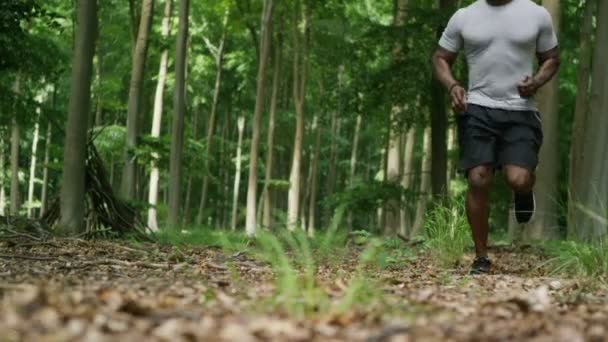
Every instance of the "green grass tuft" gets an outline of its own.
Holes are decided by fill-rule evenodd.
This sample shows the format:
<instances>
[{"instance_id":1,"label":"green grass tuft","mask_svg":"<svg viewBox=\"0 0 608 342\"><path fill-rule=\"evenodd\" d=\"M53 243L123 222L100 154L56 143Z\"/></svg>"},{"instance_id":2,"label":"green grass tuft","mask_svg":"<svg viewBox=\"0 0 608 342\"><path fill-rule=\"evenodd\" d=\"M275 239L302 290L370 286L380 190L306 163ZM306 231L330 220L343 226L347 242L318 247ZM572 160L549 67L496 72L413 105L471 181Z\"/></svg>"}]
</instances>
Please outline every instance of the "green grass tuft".
<instances>
[{"instance_id":1,"label":"green grass tuft","mask_svg":"<svg viewBox=\"0 0 608 342\"><path fill-rule=\"evenodd\" d=\"M544 246L544 251L551 258L540 266L545 267L553 274L559 274L580 277L605 278L608 274L608 238L602 238L595 242L590 243L571 241L559 241L550 243Z\"/></svg>"},{"instance_id":2,"label":"green grass tuft","mask_svg":"<svg viewBox=\"0 0 608 342\"><path fill-rule=\"evenodd\" d=\"M426 239L425 246L431 255L443 266L449 267L458 264L467 249L472 246L472 242L471 233L466 218L463 199L453 198L448 200L445 204L436 206L427 213L425 220L425 229Z\"/></svg>"}]
</instances>

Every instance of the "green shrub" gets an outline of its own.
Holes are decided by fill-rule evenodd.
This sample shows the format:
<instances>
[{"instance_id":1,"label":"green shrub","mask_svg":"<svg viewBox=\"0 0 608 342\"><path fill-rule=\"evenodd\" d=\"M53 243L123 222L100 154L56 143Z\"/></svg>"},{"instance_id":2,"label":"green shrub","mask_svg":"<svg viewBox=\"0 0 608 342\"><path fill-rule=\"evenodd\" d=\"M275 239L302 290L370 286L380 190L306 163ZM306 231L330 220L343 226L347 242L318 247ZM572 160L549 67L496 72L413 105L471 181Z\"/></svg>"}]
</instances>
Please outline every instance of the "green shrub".
<instances>
[{"instance_id":1,"label":"green shrub","mask_svg":"<svg viewBox=\"0 0 608 342\"><path fill-rule=\"evenodd\" d=\"M588 243L572 241L564 241L554 242L544 246L544 251L551 258L540 266L545 267L553 274L563 274L573 276L596 277L604 277L608 275L608 238L603 238L593 243Z\"/></svg>"}]
</instances>

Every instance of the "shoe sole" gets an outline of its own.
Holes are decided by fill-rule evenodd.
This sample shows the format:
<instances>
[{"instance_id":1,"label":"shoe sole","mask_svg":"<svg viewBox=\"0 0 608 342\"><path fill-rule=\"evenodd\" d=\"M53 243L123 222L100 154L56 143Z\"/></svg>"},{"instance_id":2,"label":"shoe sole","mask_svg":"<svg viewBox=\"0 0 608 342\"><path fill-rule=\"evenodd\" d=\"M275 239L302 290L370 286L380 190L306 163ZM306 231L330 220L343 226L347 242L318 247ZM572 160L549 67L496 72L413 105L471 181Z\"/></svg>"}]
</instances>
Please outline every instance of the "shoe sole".
<instances>
[{"instance_id":1,"label":"shoe sole","mask_svg":"<svg viewBox=\"0 0 608 342\"><path fill-rule=\"evenodd\" d=\"M534 192L532 192L532 196L533 204L532 214L528 220L526 221L520 222L517 218L517 214L516 216L517 211L515 207L515 194L514 197L514 201L513 199L514 204L514 208L513 209L515 221L519 224L526 224L533 221L535 219L536 213L536 197Z\"/></svg>"}]
</instances>

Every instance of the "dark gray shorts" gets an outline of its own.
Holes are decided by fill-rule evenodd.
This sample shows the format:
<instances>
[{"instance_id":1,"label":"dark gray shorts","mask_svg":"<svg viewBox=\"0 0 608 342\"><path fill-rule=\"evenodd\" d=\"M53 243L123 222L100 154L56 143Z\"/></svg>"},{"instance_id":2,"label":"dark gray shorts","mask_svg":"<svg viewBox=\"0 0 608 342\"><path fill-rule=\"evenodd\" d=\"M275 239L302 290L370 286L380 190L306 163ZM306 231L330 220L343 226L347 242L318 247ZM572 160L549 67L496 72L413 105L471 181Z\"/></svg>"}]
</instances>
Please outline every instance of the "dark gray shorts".
<instances>
[{"instance_id":1,"label":"dark gray shorts","mask_svg":"<svg viewBox=\"0 0 608 342\"><path fill-rule=\"evenodd\" d=\"M543 139L540 114L535 111L517 111L489 108L468 103L466 112L457 116L460 153L459 170L466 172L475 167L483 165L488 165L498 169L505 165L514 165L522 167L534 172L538 164L538 155Z\"/></svg>"}]
</instances>

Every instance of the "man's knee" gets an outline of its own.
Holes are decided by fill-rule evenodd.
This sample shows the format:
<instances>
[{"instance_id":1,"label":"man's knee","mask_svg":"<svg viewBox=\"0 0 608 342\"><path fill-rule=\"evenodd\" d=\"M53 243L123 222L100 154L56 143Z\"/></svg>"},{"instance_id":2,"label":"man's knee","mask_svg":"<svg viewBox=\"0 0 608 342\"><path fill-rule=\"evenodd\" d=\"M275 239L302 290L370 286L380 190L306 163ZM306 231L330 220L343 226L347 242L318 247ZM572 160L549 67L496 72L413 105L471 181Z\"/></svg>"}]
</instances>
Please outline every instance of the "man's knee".
<instances>
[{"instance_id":1,"label":"man's knee","mask_svg":"<svg viewBox=\"0 0 608 342\"><path fill-rule=\"evenodd\" d=\"M472 169L468 171L468 182L470 187L476 189L486 189L490 186L492 178L492 171L491 167L487 166L479 166Z\"/></svg>"},{"instance_id":2,"label":"man's knee","mask_svg":"<svg viewBox=\"0 0 608 342\"><path fill-rule=\"evenodd\" d=\"M506 180L509 186L515 191L528 191L532 189L533 183L533 176L530 171L519 167L505 167L505 174Z\"/></svg>"}]
</instances>

